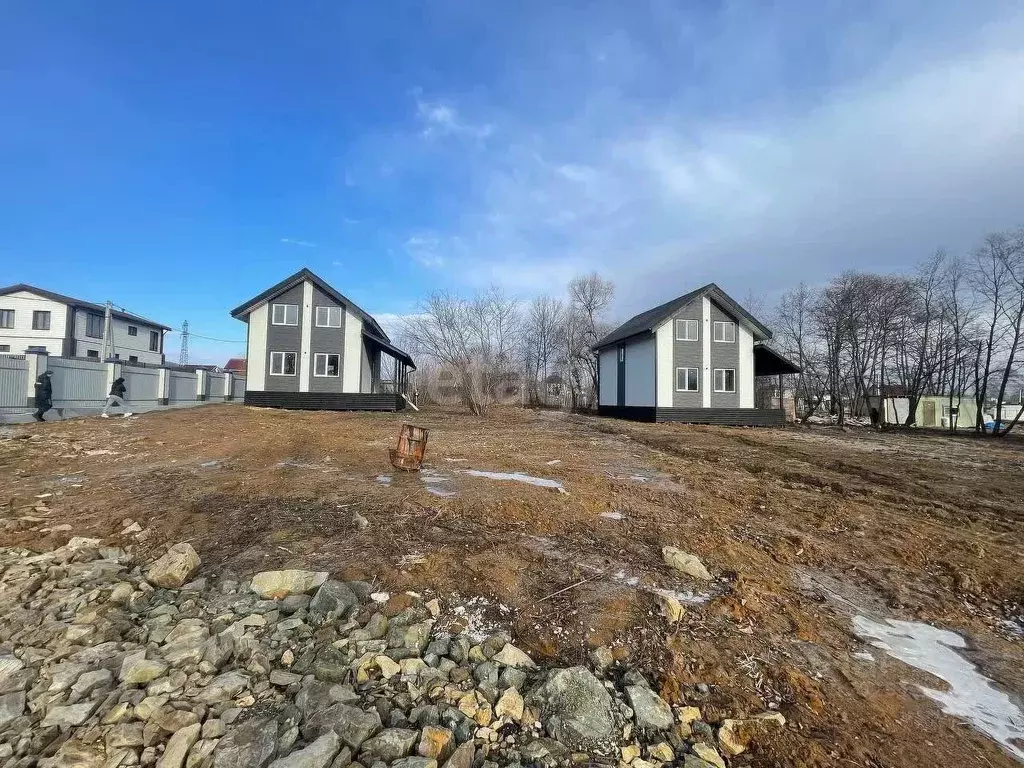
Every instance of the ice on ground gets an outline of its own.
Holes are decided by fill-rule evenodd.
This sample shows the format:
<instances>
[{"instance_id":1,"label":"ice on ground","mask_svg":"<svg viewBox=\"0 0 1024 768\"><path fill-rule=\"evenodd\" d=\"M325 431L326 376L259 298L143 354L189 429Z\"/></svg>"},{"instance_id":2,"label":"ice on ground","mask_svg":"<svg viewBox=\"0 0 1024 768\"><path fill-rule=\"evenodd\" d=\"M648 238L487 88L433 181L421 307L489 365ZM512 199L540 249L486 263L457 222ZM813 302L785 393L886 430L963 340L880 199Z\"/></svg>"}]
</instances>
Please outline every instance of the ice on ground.
<instances>
[{"instance_id":1,"label":"ice on ground","mask_svg":"<svg viewBox=\"0 0 1024 768\"><path fill-rule=\"evenodd\" d=\"M375 478L378 483L389 485L392 480L391 476L385 475L379 475Z\"/></svg>"},{"instance_id":2,"label":"ice on ground","mask_svg":"<svg viewBox=\"0 0 1024 768\"><path fill-rule=\"evenodd\" d=\"M875 657L871 653L864 651L856 652L852 653L852 657L862 661L869 662L875 662Z\"/></svg>"},{"instance_id":3,"label":"ice on ground","mask_svg":"<svg viewBox=\"0 0 1024 768\"><path fill-rule=\"evenodd\" d=\"M916 668L927 672L947 682L950 688L946 692L918 685L922 692L940 704L943 712L964 719L996 741L1019 760L1024 761L1024 749L1013 742L1024 739L1024 714L1011 700L1007 694L995 688L990 680L954 649L967 648L966 641L958 634L921 623L889 619L882 623L857 615L852 620L856 635L870 640L873 646Z\"/></svg>"},{"instance_id":4,"label":"ice on ground","mask_svg":"<svg viewBox=\"0 0 1024 768\"><path fill-rule=\"evenodd\" d=\"M564 487L557 481L546 478L540 478L517 472L509 473L468 469L466 470L460 470L461 473L479 477L502 481L512 481L524 483L540 487L550 488L564 493Z\"/></svg>"},{"instance_id":5,"label":"ice on ground","mask_svg":"<svg viewBox=\"0 0 1024 768\"><path fill-rule=\"evenodd\" d=\"M446 498L454 497L458 495L456 491L439 488L432 486L428 486L426 490L431 494L439 497Z\"/></svg>"}]
</instances>

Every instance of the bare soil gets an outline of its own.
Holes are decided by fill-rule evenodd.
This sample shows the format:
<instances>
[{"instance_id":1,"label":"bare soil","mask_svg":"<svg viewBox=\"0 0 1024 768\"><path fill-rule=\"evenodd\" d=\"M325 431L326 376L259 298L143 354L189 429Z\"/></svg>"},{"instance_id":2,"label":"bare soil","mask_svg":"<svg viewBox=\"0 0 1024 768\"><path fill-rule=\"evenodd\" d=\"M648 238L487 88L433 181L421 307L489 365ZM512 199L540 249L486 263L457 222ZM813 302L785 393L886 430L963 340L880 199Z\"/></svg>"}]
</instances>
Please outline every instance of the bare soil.
<instances>
[{"instance_id":1,"label":"bare soil","mask_svg":"<svg viewBox=\"0 0 1024 768\"><path fill-rule=\"evenodd\" d=\"M538 656L571 664L596 645L611 644L655 678L665 696L682 702L699 682L711 685L711 697L697 702L710 720L779 708L791 723L782 736L733 760L735 766L1018 766L988 737L942 712L917 686L944 684L868 647L852 633L850 619L856 613L929 622L959 632L969 641L968 657L1020 704L1024 686L1024 445L937 434L794 428L773 430L642 424L518 409L498 410L485 420L441 409L417 414L302 413L217 405L106 421L95 419L15 428L15 439L0 440L0 545L56 547L73 535L99 536L118 544L126 517L152 530L147 558L174 541L192 542L210 572L250 573L278 567L319 568L345 577L373 579L385 589L433 593L461 610L446 617L454 627L478 620L511 626L520 643ZM394 471L385 456L404 420L431 430L424 473ZM709 584L695 582L665 566L660 551L668 544L698 555L716 578ZM654 588L696 597L678 625L662 618ZM521 473L559 481L566 491L464 474L465 469ZM877 659L872 663L852 655L867 650ZM361 530L353 512L370 521Z\"/></svg>"}]
</instances>

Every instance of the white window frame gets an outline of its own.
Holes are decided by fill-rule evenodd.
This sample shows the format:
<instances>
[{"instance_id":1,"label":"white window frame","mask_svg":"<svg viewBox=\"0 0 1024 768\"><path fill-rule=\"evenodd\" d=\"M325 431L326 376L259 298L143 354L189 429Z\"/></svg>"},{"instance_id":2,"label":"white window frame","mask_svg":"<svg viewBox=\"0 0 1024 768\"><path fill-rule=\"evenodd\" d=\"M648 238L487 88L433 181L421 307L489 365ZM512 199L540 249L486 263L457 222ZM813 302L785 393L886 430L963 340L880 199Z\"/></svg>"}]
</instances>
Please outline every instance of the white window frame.
<instances>
[{"instance_id":1,"label":"white window frame","mask_svg":"<svg viewBox=\"0 0 1024 768\"><path fill-rule=\"evenodd\" d=\"M278 326L299 326L299 306L296 304L271 303L271 324ZM294 322L287 322L289 308L294 309ZM278 307L282 309L282 315L279 323L277 316Z\"/></svg>"},{"instance_id":2,"label":"white window frame","mask_svg":"<svg viewBox=\"0 0 1024 768\"><path fill-rule=\"evenodd\" d=\"M716 368L713 372L713 391L717 393L736 393L736 373L735 369ZM725 387L726 381L725 373L732 371L733 381L733 385L732 389L719 388L718 383L718 373L723 373L722 387Z\"/></svg>"},{"instance_id":3,"label":"white window frame","mask_svg":"<svg viewBox=\"0 0 1024 768\"><path fill-rule=\"evenodd\" d=\"M341 355L338 353L314 353L314 370L313 375L317 378L338 378L341 374ZM327 373L329 358L331 356L338 357L338 362L336 369L337 373L333 374ZM317 373L320 367L319 362L322 357L325 363L323 369L325 373Z\"/></svg>"},{"instance_id":4,"label":"white window frame","mask_svg":"<svg viewBox=\"0 0 1024 768\"><path fill-rule=\"evenodd\" d=\"M276 376L298 376L298 357L296 352L271 351L270 356L270 366L269 375ZM293 366L293 373L285 373L285 362L287 354L294 357ZM280 372L275 372L275 356L279 356L281 362L280 367Z\"/></svg>"},{"instance_id":5,"label":"white window frame","mask_svg":"<svg viewBox=\"0 0 1024 768\"><path fill-rule=\"evenodd\" d=\"M677 367L675 370L676 374L675 383L675 391L680 392L699 392L700 369L696 367ZM679 380L678 375L680 371L694 371L696 374L696 387L692 388L678 388ZM687 372L686 377L686 383L689 384L689 376Z\"/></svg>"},{"instance_id":6,"label":"white window frame","mask_svg":"<svg viewBox=\"0 0 1024 768\"><path fill-rule=\"evenodd\" d=\"M680 341L695 342L699 341L699 321L695 319L675 319L675 340ZM684 324L681 327L689 329L691 323L694 330L692 338L688 334L680 335L680 324Z\"/></svg>"},{"instance_id":7,"label":"white window frame","mask_svg":"<svg viewBox=\"0 0 1024 768\"><path fill-rule=\"evenodd\" d=\"M732 321L714 321L713 336L713 340L717 343L735 343L736 339L736 323ZM731 328L731 340L720 336L719 330L722 328L723 332L725 328Z\"/></svg>"},{"instance_id":8,"label":"white window frame","mask_svg":"<svg viewBox=\"0 0 1024 768\"><path fill-rule=\"evenodd\" d=\"M315 323L316 327L333 328L342 328L343 319L343 311L341 307L327 305L315 307ZM337 313L337 323L331 323L330 318L332 311ZM321 322L321 310L326 310L326 318L325 322Z\"/></svg>"}]
</instances>

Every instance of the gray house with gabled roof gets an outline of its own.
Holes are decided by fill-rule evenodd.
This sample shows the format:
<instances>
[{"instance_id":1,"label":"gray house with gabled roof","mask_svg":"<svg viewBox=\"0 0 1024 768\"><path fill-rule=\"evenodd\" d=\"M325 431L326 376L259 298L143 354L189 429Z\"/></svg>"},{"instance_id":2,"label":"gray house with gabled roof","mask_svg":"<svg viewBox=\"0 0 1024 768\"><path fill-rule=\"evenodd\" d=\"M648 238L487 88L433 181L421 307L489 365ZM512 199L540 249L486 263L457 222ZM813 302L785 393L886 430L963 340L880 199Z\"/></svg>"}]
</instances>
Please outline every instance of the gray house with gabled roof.
<instances>
[{"instance_id":1,"label":"gray house with gabled roof","mask_svg":"<svg viewBox=\"0 0 1024 768\"><path fill-rule=\"evenodd\" d=\"M245 401L247 405L303 409L399 411L405 406L409 372L416 369L412 357L395 346L375 319L311 271L304 268L234 309L231 315L247 324L247 371Z\"/></svg>"},{"instance_id":2,"label":"gray house with gabled roof","mask_svg":"<svg viewBox=\"0 0 1024 768\"><path fill-rule=\"evenodd\" d=\"M771 331L713 283L636 315L604 337L593 348L598 357L598 411L602 415L649 421L681 421L699 423L766 425L782 423L783 411L755 408L755 377L796 372L800 370L763 344L772 337Z\"/></svg>"}]
</instances>

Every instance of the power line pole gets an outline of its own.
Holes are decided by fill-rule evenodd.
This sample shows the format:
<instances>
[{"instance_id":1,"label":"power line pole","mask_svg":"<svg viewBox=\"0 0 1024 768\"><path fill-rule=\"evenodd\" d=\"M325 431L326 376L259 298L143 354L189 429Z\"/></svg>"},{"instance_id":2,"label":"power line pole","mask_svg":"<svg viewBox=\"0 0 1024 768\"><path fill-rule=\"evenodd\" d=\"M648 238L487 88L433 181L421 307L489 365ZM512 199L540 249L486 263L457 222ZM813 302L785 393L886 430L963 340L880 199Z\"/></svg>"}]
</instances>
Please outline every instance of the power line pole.
<instances>
[{"instance_id":1,"label":"power line pole","mask_svg":"<svg viewBox=\"0 0 1024 768\"><path fill-rule=\"evenodd\" d=\"M189 353L188 349L189 337L189 325L187 320L182 323L181 338L181 343L179 359L179 365L188 365L188 361Z\"/></svg>"},{"instance_id":2,"label":"power line pole","mask_svg":"<svg viewBox=\"0 0 1024 768\"><path fill-rule=\"evenodd\" d=\"M113 359L115 355L115 351L112 327L112 303L108 300L105 305L103 339L103 352L100 359L109 360Z\"/></svg>"}]
</instances>

